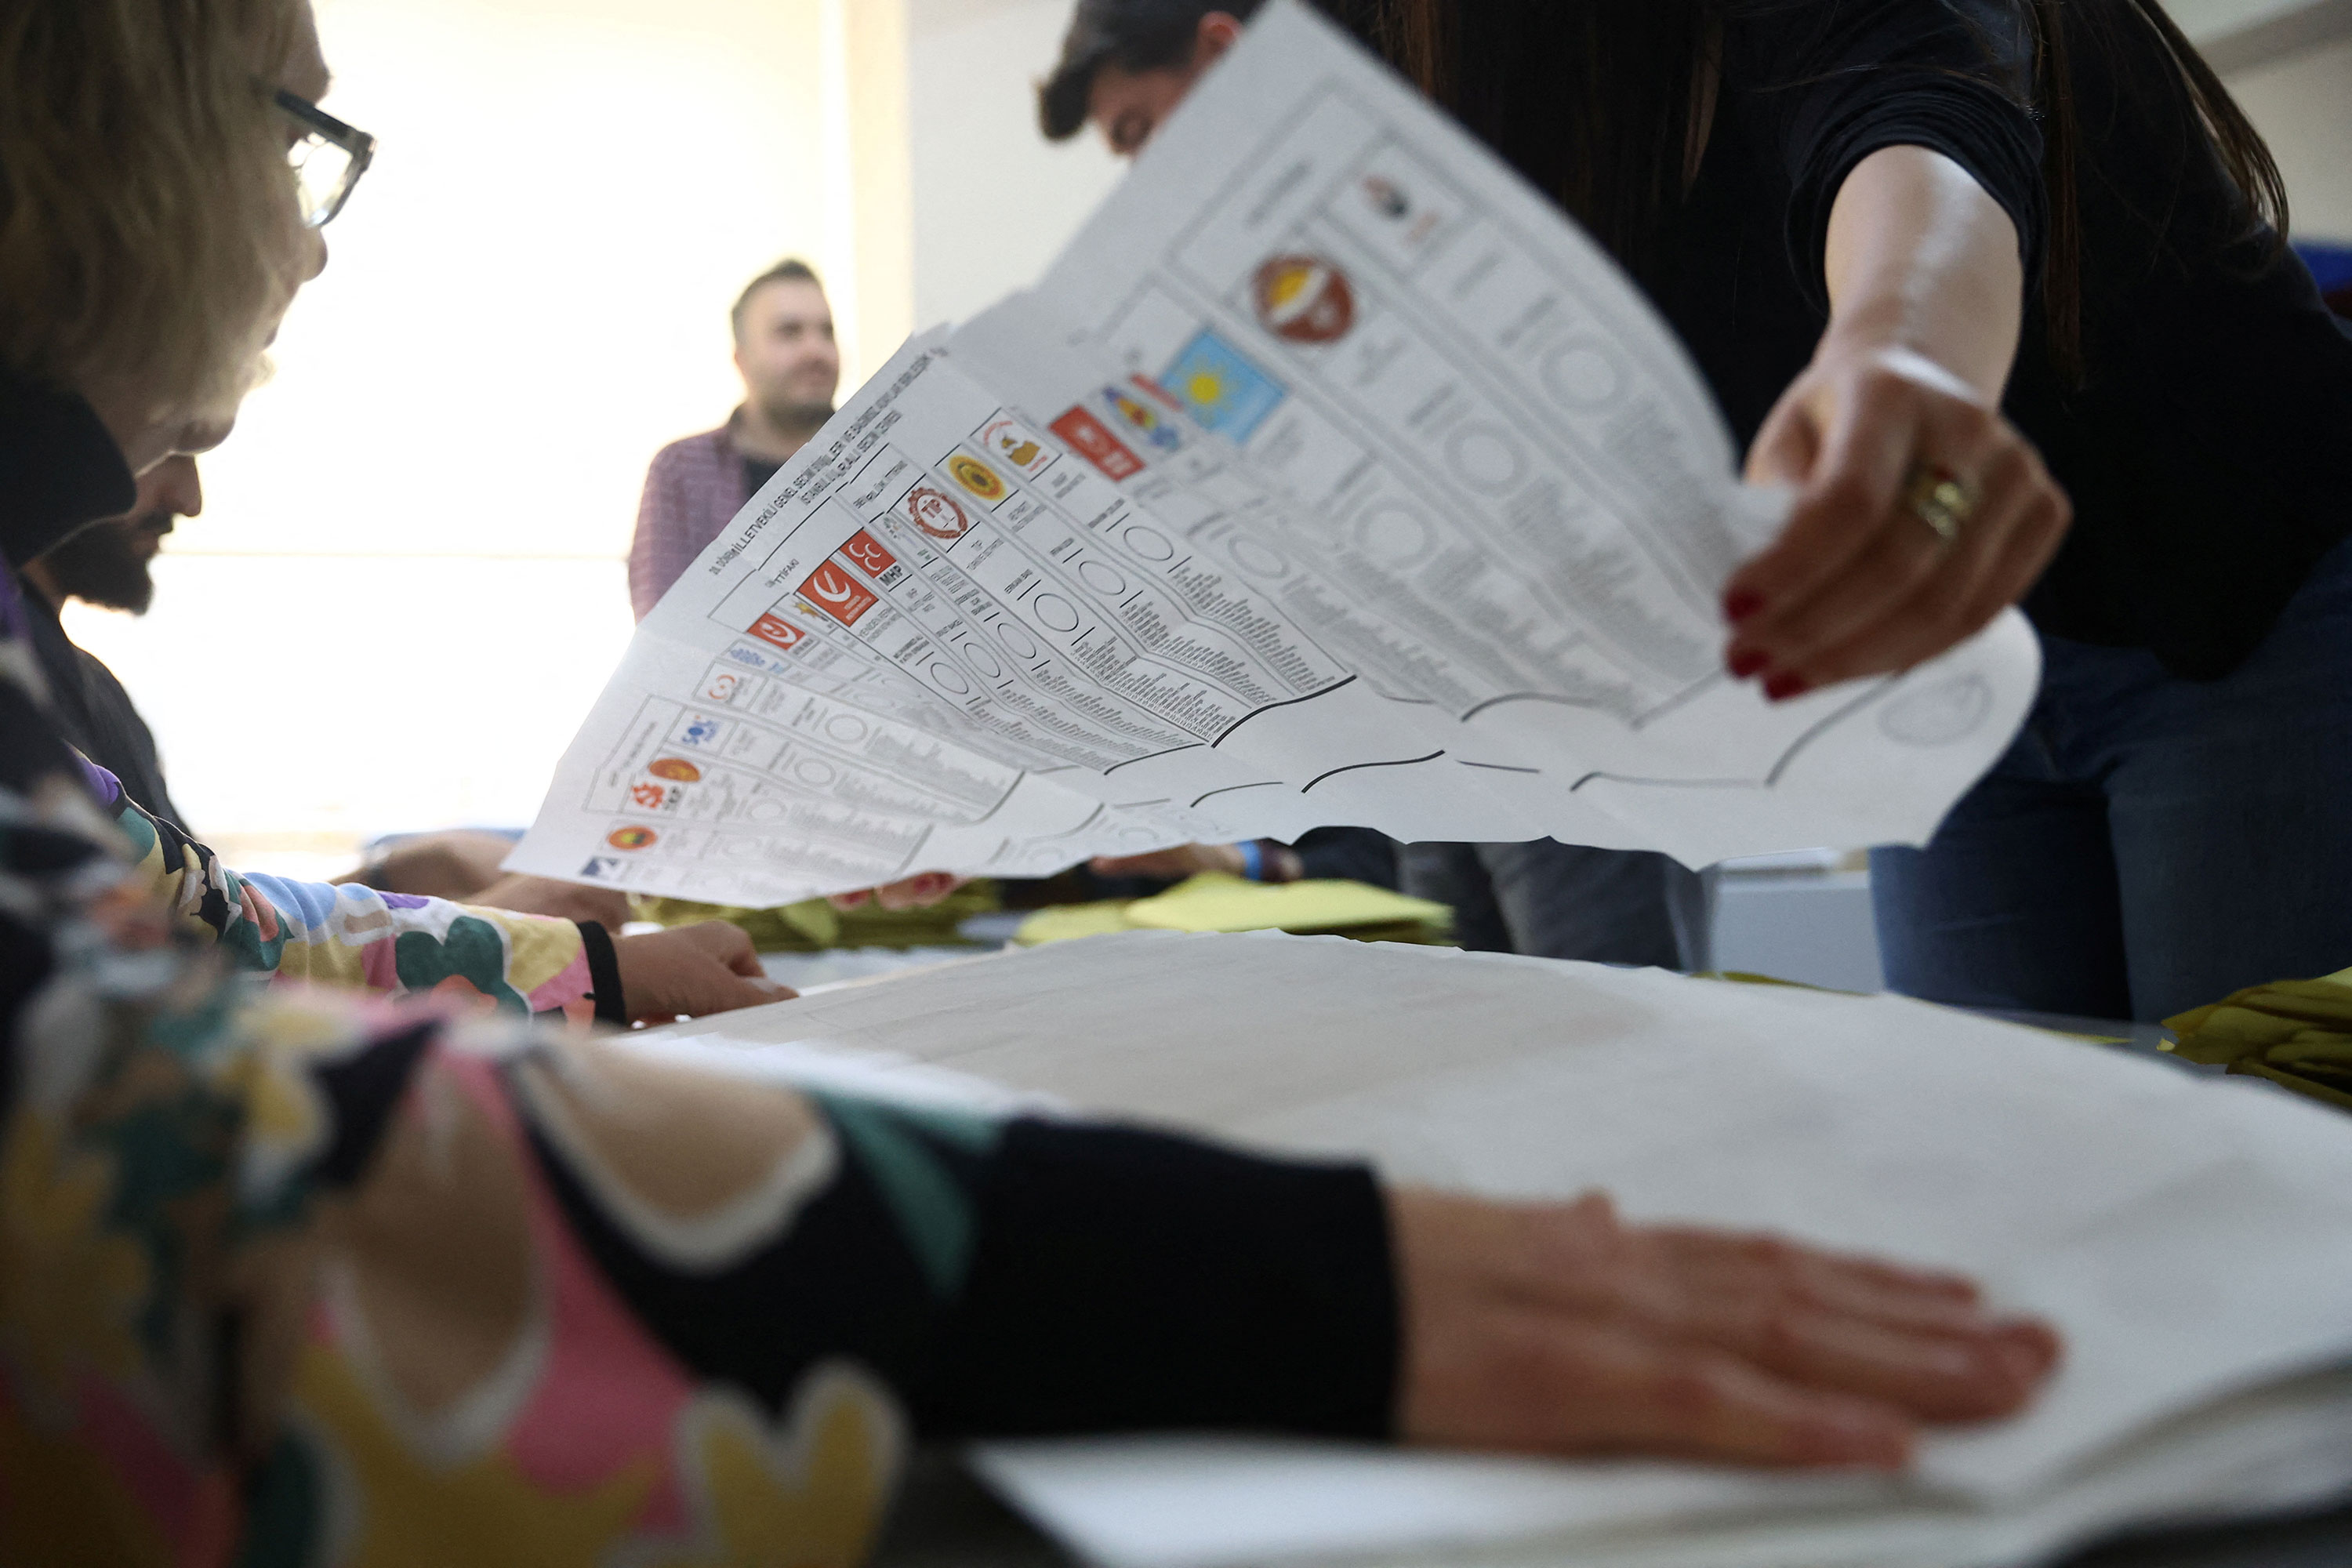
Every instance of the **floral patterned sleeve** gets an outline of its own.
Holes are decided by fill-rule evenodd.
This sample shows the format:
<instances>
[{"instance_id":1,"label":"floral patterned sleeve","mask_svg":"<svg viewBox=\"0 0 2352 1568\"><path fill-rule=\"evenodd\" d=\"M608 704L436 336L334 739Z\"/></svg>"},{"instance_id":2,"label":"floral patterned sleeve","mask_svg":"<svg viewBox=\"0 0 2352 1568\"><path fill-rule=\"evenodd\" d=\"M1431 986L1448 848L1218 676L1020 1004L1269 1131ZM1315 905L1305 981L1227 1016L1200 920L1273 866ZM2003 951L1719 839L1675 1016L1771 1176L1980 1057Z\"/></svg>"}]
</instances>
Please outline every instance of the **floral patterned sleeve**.
<instances>
[{"instance_id":1,"label":"floral patterned sleeve","mask_svg":"<svg viewBox=\"0 0 2352 1568\"><path fill-rule=\"evenodd\" d=\"M512 1015L289 984L255 990L153 890L13 673L0 638L0 1563L191 1568L412 1563L848 1568L868 1553L912 1437L973 1433L1218 1424L1377 1436L1387 1429L1396 1334L1383 1204L1367 1171L1263 1161L1156 1133L1075 1122L998 1121L701 1075Z\"/></svg>"},{"instance_id":2,"label":"floral patterned sleeve","mask_svg":"<svg viewBox=\"0 0 2352 1568\"><path fill-rule=\"evenodd\" d=\"M349 884L322 884L234 871L183 829L130 800L107 770L85 763L91 786L112 809L145 877L191 934L216 943L236 967L276 976L401 995L422 993L487 998L508 1012L558 1015L580 1024L599 1016L600 969L602 991L617 992L617 977L604 962L610 939L571 921L390 893ZM625 1017L615 995L600 1015L611 1022Z\"/></svg>"}]
</instances>

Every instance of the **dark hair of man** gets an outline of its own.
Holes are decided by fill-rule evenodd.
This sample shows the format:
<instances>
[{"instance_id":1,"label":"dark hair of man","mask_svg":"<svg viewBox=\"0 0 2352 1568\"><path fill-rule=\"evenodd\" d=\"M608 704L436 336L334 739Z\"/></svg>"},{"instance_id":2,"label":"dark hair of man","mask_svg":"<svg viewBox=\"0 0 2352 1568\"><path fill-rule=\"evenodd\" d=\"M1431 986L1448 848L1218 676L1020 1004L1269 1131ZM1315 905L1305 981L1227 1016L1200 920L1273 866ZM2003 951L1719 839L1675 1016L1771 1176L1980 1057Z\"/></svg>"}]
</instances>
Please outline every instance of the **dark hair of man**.
<instances>
[{"instance_id":1,"label":"dark hair of man","mask_svg":"<svg viewBox=\"0 0 2352 1568\"><path fill-rule=\"evenodd\" d=\"M778 262L747 284L731 308L730 320L734 334L738 341L741 339L745 316L751 301L761 289L772 284L782 282L805 282L822 289L822 283L814 270L806 262L795 258L788 258Z\"/></svg>"},{"instance_id":2,"label":"dark hair of man","mask_svg":"<svg viewBox=\"0 0 2352 1568\"><path fill-rule=\"evenodd\" d=\"M1372 46L1586 226L1635 276L1654 280L1699 142L1699 63L1724 22L1768 16L1790 29L1831 24L1840 7L1792 0L1320 0L1321 7ZM2288 212L2283 180L2258 132L2157 0L1989 0L1954 11L1978 14L1977 26L2022 26L2032 46L2033 80L1992 82L2041 117L2050 220L2038 294L2051 360L2066 381L2081 382L2085 342L2080 180L2094 178L2101 140L2084 122L2105 124L2124 102L2175 136L2176 146L2132 145L2125 156L2170 159L2185 172L2193 159L2216 158L2244 199L2241 232L2200 237L2216 254L2253 241L2266 260L2284 241ZM2116 101L2092 108L2083 103L2070 59L2086 50L2105 59ZM2161 213L2148 216L2149 260L2164 240Z\"/></svg>"},{"instance_id":3,"label":"dark hair of man","mask_svg":"<svg viewBox=\"0 0 2352 1568\"><path fill-rule=\"evenodd\" d=\"M1041 128L1047 138L1059 142L1074 136L1086 123L1095 77L1106 64L1131 73L1180 68L1191 58L1201 18L1218 11L1246 22L1262 0L1080 0L1055 68L1038 89Z\"/></svg>"}]
</instances>

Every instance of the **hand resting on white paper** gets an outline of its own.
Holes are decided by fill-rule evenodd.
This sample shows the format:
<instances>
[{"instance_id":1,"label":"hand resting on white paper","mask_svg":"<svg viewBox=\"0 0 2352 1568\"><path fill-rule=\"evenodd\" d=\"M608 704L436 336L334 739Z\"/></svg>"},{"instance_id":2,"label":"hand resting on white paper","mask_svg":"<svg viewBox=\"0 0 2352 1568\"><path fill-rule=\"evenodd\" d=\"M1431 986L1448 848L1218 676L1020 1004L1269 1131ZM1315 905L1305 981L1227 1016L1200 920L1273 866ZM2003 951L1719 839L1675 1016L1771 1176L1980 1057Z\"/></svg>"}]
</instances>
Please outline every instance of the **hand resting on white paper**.
<instances>
[{"instance_id":1,"label":"hand resting on white paper","mask_svg":"<svg viewBox=\"0 0 2352 1568\"><path fill-rule=\"evenodd\" d=\"M722 921L711 921L688 926L614 939L614 951L625 1006L634 1021L667 1023L682 1016L698 1016L792 999L797 994L792 988L767 979L749 937L740 929Z\"/></svg>"},{"instance_id":2,"label":"hand resting on white paper","mask_svg":"<svg viewBox=\"0 0 2352 1568\"><path fill-rule=\"evenodd\" d=\"M1904 1469L1928 1424L1989 1421L2019 1414L2043 1390L2061 1356L2057 1334L2042 1322L1989 1311L1972 1281L1738 1230L1620 1224L1610 1198L1592 1193L1572 1203L1513 1204L1386 1183L1367 1237L1395 1286L1394 1349L1377 1371L1385 1436L1414 1446L1570 1456L1655 1456L1782 1468ZM1153 1359L1202 1355L1201 1341L1177 1352L1146 1328L1158 1306L1123 1292L1138 1282L1118 1267L1075 1297L1051 1268L1026 1268L1014 1288L1024 1321L1077 1316L1127 1349L1108 1358L1048 1337L1056 1372L1074 1353L1087 1365L1089 1394L1121 1411L1102 1431L1171 1425L1290 1430L1266 1408L1265 1347L1360 1327L1331 1317L1327 1274L1304 1289L1283 1212L1244 1225L1221 1212L1205 1251L1156 1231L1140 1244L1155 1255L1172 1247L1194 1285L1263 1303L1232 1323L1248 1341L1206 1355L1186 1390L1184 1413L1161 1418L1124 1384L1151 1385ZM837 1095L877 1096L989 1116L1023 1115L1036 1104L954 1068L917 1067L894 1052L772 1045L755 1050L719 1035L643 1037L636 1047L681 1069L749 1076ZM1016 1370L1029 1350L1009 1345L998 1352ZM911 979L866 993L887 1006L887 995Z\"/></svg>"},{"instance_id":3,"label":"hand resting on white paper","mask_svg":"<svg viewBox=\"0 0 2352 1568\"><path fill-rule=\"evenodd\" d=\"M2054 1331L2035 1320L1992 1318L1968 1280L1827 1252L1773 1237L1619 1223L1609 1199L1594 1194L1572 1205L1510 1205L1407 1189L1390 1197L1404 1329L1397 1430L1407 1440L1437 1445L1573 1454L1642 1453L1766 1465L1900 1468L1908 1463L1922 1422L1985 1420L2020 1412L2056 1365L2061 1347Z\"/></svg>"}]
</instances>

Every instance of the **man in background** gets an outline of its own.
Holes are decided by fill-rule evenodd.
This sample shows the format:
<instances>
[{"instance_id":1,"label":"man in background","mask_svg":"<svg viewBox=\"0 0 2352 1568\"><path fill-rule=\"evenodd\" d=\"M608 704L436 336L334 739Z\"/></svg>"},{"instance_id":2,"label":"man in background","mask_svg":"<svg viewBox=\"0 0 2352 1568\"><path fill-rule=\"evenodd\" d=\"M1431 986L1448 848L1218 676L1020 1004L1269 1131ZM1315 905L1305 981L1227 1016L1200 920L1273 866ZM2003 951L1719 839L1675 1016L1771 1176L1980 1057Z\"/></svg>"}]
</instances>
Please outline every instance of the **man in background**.
<instances>
[{"instance_id":1,"label":"man in background","mask_svg":"<svg viewBox=\"0 0 2352 1568\"><path fill-rule=\"evenodd\" d=\"M1571 846L1547 839L1526 843L1419 843L1400 847L1403 890L1454 909L1456 939L1465 948L1685 970L1711 969L1714 880L1660 854ZM1065 141L1092 123L1117 156L1134 157L1210 67L1235 43L1260 0L1078 0L1058 61L1038 89L1041 130L1050 140ZM1192 847L1097 868L1139 868L1138 862L1201 853L1211 847ZM1323 8L1342 16L1363 8L1324 2Z\"/></svg>"},{"instance_id":2,"label":"man in background","mask_svg":"<svg viewBox=\"0 0 2352 1568\"><path fill-rule=\"evenodd\" d=\"M748 284L732 308L734 358L746 396L720 427L672 443L657 453L650 467L627 563L634 614L641 620L683 572L761 486L831 418L841 368L830 309L817 276L803 261L785 258Z\"/></svg>"},{"instance_id":3,"label":"man in background","mask_svg":"<svg viewBox=\"0 0 2352 1568\"><path fill-rule=\"evenodd\" d=\"M744 387L744 400L718 428L674 442L658 452L650 465L628 559L632 608L640 621L745 503L833 416L841 368L834 321L821 281L805 261L787 258L750 281L732 307L733 360ZM936 903L961 885L963 879L934 872L835 900L844 910L870 900L880 909L894 910ZM419 847L434 858L436 871L462 879L478 868L489 846L457 846L464 853L451 860L438 843ZM508 878L489 887L489 895L527 885L529 901L541 902L561 886L538 879Z\"/></svg>"},{"instance_id":4,"label":"man in background","mask_svg":"<svg viewBox=\"0 0 2352 1568\"><path fill-rule=\"evenodd\" d=\"M104 663L69 640L59 616L68 599L138 616L147 613L154 595L152 563L179 518L200 515L204 504L200 477L194 458L175 455L141 478L131 514L89 525L22 566L34 647L52 698L52 712L68 740L86 756L116 775L131 799L184 828L186 822L169 796L153 737L122 685Z\"/></svg>"}]
</instances>

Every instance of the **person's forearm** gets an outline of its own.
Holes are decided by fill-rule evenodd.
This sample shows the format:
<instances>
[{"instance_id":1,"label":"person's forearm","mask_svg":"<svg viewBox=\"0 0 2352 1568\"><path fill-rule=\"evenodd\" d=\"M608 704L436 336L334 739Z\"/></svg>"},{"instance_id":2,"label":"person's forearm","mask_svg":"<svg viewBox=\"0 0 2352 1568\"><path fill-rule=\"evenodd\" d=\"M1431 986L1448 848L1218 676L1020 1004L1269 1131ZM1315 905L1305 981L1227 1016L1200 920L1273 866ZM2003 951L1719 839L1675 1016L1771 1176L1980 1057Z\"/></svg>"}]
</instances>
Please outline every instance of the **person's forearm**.
<instances>
[{"instance_id":1,"label":"person's forearm","mask_svg":"<svg viewBox=\"0 0 2352 1568\"><path fill-rule=\"evenodd\" d=\"M919 1435L940 1437L1202 1426L1285 1430L1357 1438L1386 1436L1394 1409L1398 1329L1387 1207L1369 1168L1265 1159L1176 1135L1055 1118L1011 1121L823 1092L781 1104L778 1091L665 1067L608 1046L564 1042L510 1076L552 1193L589 1256L647 1326L684 1363L731 1382L776 1406L821 1367L849 1360L895 1393ZM735 1214L771 1190L775 1218L744 1231L737 1251L682 1266L667 1230L650 1233L613 1177L613 1140L625 1140L665 1170L689 1170ZM776 1186L781 1171L802 1172L798 1187Z\"/></svg>"},{"instance_id":2,"label":"person's forearm","mask_svg":"<svg viewBox=\"0 0 2352 1568\"><path fill-rule=\"evenodd\" d=\"M452 980L513 1010L565 1016L583 1024L599 1016L586 937L574 921L392 895L353 884L336 885L235 872L207 846L126 797L110 773L104 777L104 796L152 892L187 934L217 947L236 968L282 979L397 994L434 990ZM619 1003L609 1002L604 1016L618 1017Z\"/></svg>"},{"instance_id":3,"label":"person's forearm","mask_svg":"<svg viewBox=\"0 0 2352 1568\"><path fill-rule=\"evenodd\" d=\"M1884 148L1858 163L1838 191L1827 234L1825 269L1832 316L1822 347L1906 348L1959 375L1992 402L2000 398L2015 353L2022 311L2023 274L2015 226L2006 213L1960 165L1942 154L1912 145Z\"/></svg>"},{"instance_id":4,"label":"person's forearm","mask_svg":"<svg viewBox=\"0 0 2352 1568\"><path fill-rule=\"evenodd\" d=\"M950 1315L930 1379L914 1395L918 1429L935 1437L1186 1427L1277 1430L1358 1439L1389 1436L1396 1395L1398 1321L1387 1206L1370 1168L1265 1159L1150 1130L1051 1119L1011 1122L974 1192L976 1240L970 1276Z\"/></svg>"}]
</instances>

